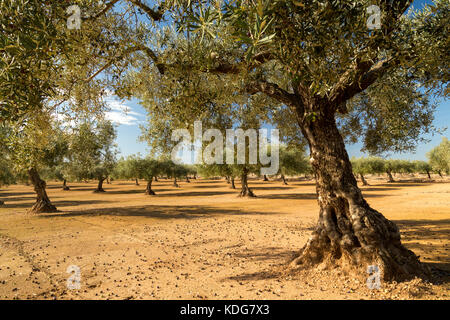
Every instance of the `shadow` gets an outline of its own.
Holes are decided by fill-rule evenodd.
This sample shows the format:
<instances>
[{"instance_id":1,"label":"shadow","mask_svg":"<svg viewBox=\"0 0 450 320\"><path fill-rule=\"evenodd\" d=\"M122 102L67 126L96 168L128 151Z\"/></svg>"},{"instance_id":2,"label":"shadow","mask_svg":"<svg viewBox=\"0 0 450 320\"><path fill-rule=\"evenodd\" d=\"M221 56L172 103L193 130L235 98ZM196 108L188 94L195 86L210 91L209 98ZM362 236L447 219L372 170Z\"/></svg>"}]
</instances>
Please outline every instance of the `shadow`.
<instances>
[{"instance_id":1,"label":"shadow","mask_svg":"<svg viewBox=\"0 0 450 320\"><path fill-rule=\"evenodd\" d=\"M399 190L399 188L391 187L386 187L382 188L378 187L364 186L360 186L361 191L365 192L366 191L388 191Z\"/></svg>"},{"instance_id":2,"label":"shadow","mask_svg":"<svg viewBox=\"0 0 450 320\"><path fill-rule=\"evenodd\" d=\"M146 188L144 185L141 189L125 190L108 191L106 187L105 192L106 190L105 194L144 194L146 190ZM174 189L158 189L157 186L152 186L152 188L156 193L161 192L171 191Z\"/></svg>"},{"instance_id":3,"label":"shadow","mask_svg":"<svg viewBox=\"0 0 450 320\"><path fill-rule=\"evenodd\" d=\"M270 213L266 213L242 211L239 209L225 209L202 206L191 206L187 207L183 206L170 206L149 205L145 206L123 207L116 207L74 211L69 211L61 213L43 214L39 215L38 218L71 217L107 216L116 216L143 217L165 219L189 219L213 217L217 215L261 215L276 214L276 212Z\"/></svg>"},{"instance_id":4,"label":"shadow","mask_svg":"<svg viewBox=\"0 0 450 320\"><path fill-rule=\"evenodd\" d=\"M251 185L254 183L250 183L249 185L250 189L255 190L283 190L292 189L295 187L285 186L271 186L271 185L264 187L258 187L260 186L254 187Z\"/></svg>"},{"instance_id":5,"label":"shadow","mask_svg":"<svg viewBox=\"0 0 450 320\"><path fill-rule=\"evenodd\" d=\"M317 195L314 193L305 193L299 194L293 193L291 194L280 194L262 195L258 195L258 198L267 199L290 200L313 200L317 199Z\"/></svg>"},{"instance_id":6,"label":"shadow","mask_svg":"<svg viewBox=\"0 0 450 320\"><path fill-rule=\"evenodd\" d=\"M195 192L195 191L191 192L187 191L187 192L174 192L163 194L158 194L159 189L153 189L156 193L156 197L178 197L203 196L205 197L210 196L216 196L230 194L236 194L239 192L233 191L226 191L204 192L206 191L199 192ZM180 188L175 188L172 190L176 190Z\"/></svg>"},{"instance_id":7,"label":"shadow","mask_svg":"<svg viewBox=\"0 0 450 320\"><path fill-rule=\"evenodd\" d=\"M421 261L430 267L433 272L439 279L438 280L446 283L450 282L450 257L448 253L448 244L450 237L450 219L444 219L440 220L393 220L399 228L401 233L402 241L406 247L416 253L418 255L426 258L421 257Z\"/></svg>"},{"instance_id":8,"label":"shadow","mask_svg":"<svg viewBox=\"0 0 450 320\"><path fill-rule=\"evenodd\" d=\"M58 208L56 209L60 209L60 207L77 206L93 204L107 203L111 203L110 201L94 200L88 200L84 201L80 200L68 201L55 201L50 198L52 204ZM9 203L5 200L5 205L1 207L5 208L9 208L24 209L32 207L35 202L36 201L28 201L24 203L19 203L17 204L13 203ZM35 199L34 196L33 199Z\"/></svg>"}]
</instances>

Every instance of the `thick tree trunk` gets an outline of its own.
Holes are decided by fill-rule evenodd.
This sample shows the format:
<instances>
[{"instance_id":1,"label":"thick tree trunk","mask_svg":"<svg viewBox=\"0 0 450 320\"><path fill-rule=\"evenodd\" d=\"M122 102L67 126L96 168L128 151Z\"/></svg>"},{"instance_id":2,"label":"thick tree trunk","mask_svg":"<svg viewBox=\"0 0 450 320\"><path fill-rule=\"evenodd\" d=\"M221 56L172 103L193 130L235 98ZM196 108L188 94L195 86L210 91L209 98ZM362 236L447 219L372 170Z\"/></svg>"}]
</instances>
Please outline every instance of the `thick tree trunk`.
<instances>
[{"instance_id":1,"label":"thick tree trunk","mask_svg":"<svg viewBox=\"0 0 450 320\"><path fill-rule=\"evenodd\" d=\"M231 177L231 189L236 189L235 182L235 181L234 177Z\"/></svg>"},{"instance_id":2,"label":"thick tree trunk","mask_svg":"<svg viewBox=\"0 0 450 320\"><path fill-rule=\"evenodd\" d=\"M139 182L137 177L135 180L135 185L138 186L139 186Z\"/></svg>"},{"instance_id":3,"label":"thick tree trunk","mask_svg":"<svg viewBox=\"0 0 450 320\"><path fill-rule=\"evenodd\" d=\"M47 213L56 212L57 208L52 204L46 192L46 182L41 179L38 172L34 167L28 171L28 173L31 181L34 187L37 197L36 202L31 209L30 213Z\"/></svg>"},{"instance_id":4,"label":"thick tree trunk","mask_svg":"<svg viewBox=\"0 0 450 320\"><path fill-rule=\"evenodd\" d=\"M263 177L263 181L269 181L269 180L265 174Z\"/></svg>"},{"instance_id":5,"label":"thick tree trunk","mask_svg":"<svg viewBox=\"0 0 450 320\"><path fill-rule=\"evenodd\" d=\"M282 173L281 178L282 180L284 185L288 185L288 184L284 175Z\"/></svg>"},{"instance_id":6,"label":"thick tree trunk","mask_svg":"<svg viewBox=\"0 0 450 320\"><path fill-rule=\"evenodd\" d=\"M395 181L390 170L387 170L386 172L388 176L388 182L391 183L395 182Z\"/></svg>"},{"instance_id":7,"label":"thick tree trunk","mask_svg":"<svg viewBox=\"0 0 450 320\"><path fill-rule=\"evenodd\" d=\"M246 168L244 168L241 177L241 190L239 196L242 197L256 197L256 196L249 187L248 184L248 169Z\"/></svg>"},{"instance_id":8,"label":"thick tree trunk","mask_svg":"<svg viewBox=\"0 0 450 320\"><path fill-rule=\"evenodd\" d=\"M360 175L359 173L361 181L363 185L364 186L369 186L369 185L364 176L361 172Z\"/></svg>"},{"instance_id":9,"label":"thick tree trunk","mask_svg":"<svg viewBox=\"0 0 450 320\"><path fill-rule=\"evenodd\" d=\"M371 208L364 199L353 174L351 164L342 138L339 132L333 115L324 115L323 114L315 120L303 123L299 121L303 133L308 141L311 153L310 160L316 179L316 190L320 209L318 223L310 238L293 261L291 265L308 267L331 268L338 266L343 269L348 269L367 279L367 266L377 265L382 280L401 280L417 276L429 275L428 269L419 262L418 258L414 253L403 246L400 240L400 233L396 225L387 219L379 212Z\"/></svg>"},{"instance_id":10,"label":"thick tree trunk","mask_svg":"<svg viewBox=\"0 0 450 320\"><path fill-rule=\"evenodd\" d=\"M156 175L154 178L155 183L156 182L158 182L158 179Z\"/></svg>"},{"instance_id":11,"label":"thick tree trunk","mask_svg":"<svg viewBox=\"0 0 450 320\"><path fill-rule=\"evenodd\" d=\"M107 192L103 189L103 183L105 180L105 178L99 178L98 180L98 184L97 189L94 190L95 193Z\"/></svg>"},{"instance_id":12,"label":"thick tree trunk","mask_svg":"<svg viewBox=\"0 0 450 320\"><path fill-rule=\"evenodd\" d=\"M63 191L68 191L71 189L67 186L67 182L65 178L63 181Z\"/></svg>"},{"instance_id":13,"label":"thick tree trunk","mask_svg":"<svg viewBox=\"0 0 450 320\"><path fill-rule=\"evenodd\" d=\"M155 195L155 193L152 189L152 184L153 178L152 178L148 180L145 194L148 195Z\"/></svg>"},{"instance_id":14,"label":"thick tree trunk","mask_svg":"<svg viewBox=\"0 0 450 320\"><path fill-rule=\"evenodd\" d=\"M179 186L177 182L177 178L175 177L173 182L173 186L177 188L179 188Z\"/></svg>"}]
</instances>

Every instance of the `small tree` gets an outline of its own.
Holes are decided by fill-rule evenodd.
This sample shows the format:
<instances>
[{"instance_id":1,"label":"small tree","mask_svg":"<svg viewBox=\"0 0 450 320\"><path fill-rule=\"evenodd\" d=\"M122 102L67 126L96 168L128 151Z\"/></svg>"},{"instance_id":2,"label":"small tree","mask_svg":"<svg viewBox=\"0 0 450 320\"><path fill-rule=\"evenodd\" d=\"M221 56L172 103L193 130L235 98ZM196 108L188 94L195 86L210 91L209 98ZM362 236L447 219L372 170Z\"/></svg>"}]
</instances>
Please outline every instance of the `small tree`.
<instances>
[{"instance_id":1,"label":"small tree","mask_svg":"<svg viewBox=\"0 0 450 320\"><path fill-rule=\"evenodd\" d=\"M159 174L162 168L161 164L162 163L154 159L140 159L141 160L138 160L139 168L143 169L139 172L141 172L140 178L142 178L146 180L147 181L147 185L145 193L147 195L155 195L155 193L152 189L152 182L154 178L155 177Z\"/></svg>"},{"instance_id":2,"label":"small tree","mask_svg":"<svg viewBox=\"0 0 450 320\"><path fill-rule=\"evenodd\" d=\"M382 159L374 157L370 157L368 158L361 158L357 159L353 158L351 161L353 170L357 175L359 175L364 186L368 186L369 185L366 180L364 176L366 174L375 174L384 172L384 162Z\"/></svg>"},{"instance_id":3,"label":"small tree","mask_svg":"<svg viewBox=\"0 0 450 320\"><path fill-rule=\"evenodd\" d=\"M430 151L427 155L430 164L433 170L436 171L442 178L442 172L444 172L448 175L450 172L450 141L444 137L439 145Z\"/></svg>"},{"instance_id":4,"label":"small tree","mask_svg":"<svg viewBox=\"0 0 450 320\"><path fill-rule=\"evenodd\" d=\"M96 124L86 121L79 125L72 137L71 145L72 151L72 158L70 164L72 173L80 179L94 179L98 180L98 185L94 192L106 192L103 188L103 183L114 170L116 163L116 146L114 142L116 135L115 129L110 121L101 121Z\"/></svg>"},{"instance_id":5,"label":"small tree","mask_svg":"<svg viewBox=\"0 0 450 320\"><path fill-rule=\"evenodd\" d=\"M306 173L310 171L310 166L308 161L305 156L304 151L297 148L292 147L290 148L284 147L280 149L280 167L279 172L284 185L288 184L285 177L287 175L297 175Z\"/></svg>"},{"instance_id":6,"label":"small tree","mask_svg":"<svg viewBox=\"0 0 450 320\"><path fill-rule=\"evenodd\" d=\"M418 160L413 162L414 166L414 171L417 173L426 173L428 177L428 179L431 179L431 177L430 173L432 169L432 167L429 163L425 161L420 161Z\"/></svg>"}]
</instances>

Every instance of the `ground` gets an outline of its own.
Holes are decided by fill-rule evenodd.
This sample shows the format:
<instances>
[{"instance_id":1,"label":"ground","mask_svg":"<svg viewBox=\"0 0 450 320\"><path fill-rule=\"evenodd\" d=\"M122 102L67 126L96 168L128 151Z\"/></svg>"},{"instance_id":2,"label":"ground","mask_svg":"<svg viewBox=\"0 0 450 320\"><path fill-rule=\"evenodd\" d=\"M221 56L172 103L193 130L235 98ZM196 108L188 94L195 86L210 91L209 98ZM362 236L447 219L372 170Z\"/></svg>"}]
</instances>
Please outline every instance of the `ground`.
<instances>
[{"instance_id":1,"label":"ground","mask_svg":"<svg viewBox=\"0 0 450 320\"><path fill-rule=\"evenodd\" d=\"M365 282L352 275L341 274L339 270L307 271L287 269L286 263L306 242L318 216L318 208L313 181L290 181L286 187L279 181L250 180L250 186L258 198L237 198L238 190L231 190L224 180L191 180L191 183L179 182L181 188L174 188L172 181L164 180L152 184L157 196L145 196L145 182L136 187L133 182L118 181L105 185L106 194L93 193L97 183L70 183L71 191L62 191L61 183L49 182L48 194L60 212L51 214L31 215L27 213L35 198L32 187L18 185L0 189L0 199L5 200L5 205L0 207L0 299L416 299L450 299L450 183L437 179L433 182L413 183L406 177L397 177L402 183L386 183L383 177L368 178L369 186L361 188L370 205L398 224L401 231L403 243L433 269L436 279L431 283L417 279L403 283L382 283L380 289L368 289ZM81 274L81 289L67 289L68 268L71 264L79 267Z\"/></svg>"}]
</instances>

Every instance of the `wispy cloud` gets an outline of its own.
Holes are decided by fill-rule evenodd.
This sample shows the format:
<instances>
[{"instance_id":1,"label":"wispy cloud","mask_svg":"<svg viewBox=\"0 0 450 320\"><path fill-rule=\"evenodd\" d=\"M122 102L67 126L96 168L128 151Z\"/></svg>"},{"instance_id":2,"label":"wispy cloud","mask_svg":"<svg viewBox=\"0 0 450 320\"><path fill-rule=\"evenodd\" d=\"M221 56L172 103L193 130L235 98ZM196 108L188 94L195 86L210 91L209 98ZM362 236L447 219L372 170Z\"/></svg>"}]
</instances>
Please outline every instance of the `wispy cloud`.
<instances>
[{"instance_id":1,"label":"wispy cloud","mask_svg":"<svg viewBox=\"0 0 450 320\"><path fill-rule=\"evenodd\" d=\"M111 111L106 112L105 117L109 120L116 124L123 125L137 125L140 120L139 118L144 116L137 112L133 111L130 107L123 103L111 97L106 98L106 102Z\"/></svg>"}]
</instances>

